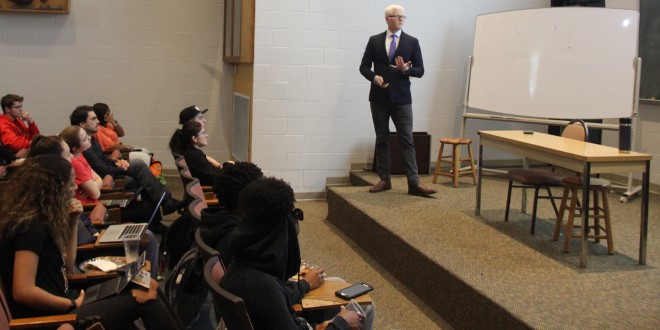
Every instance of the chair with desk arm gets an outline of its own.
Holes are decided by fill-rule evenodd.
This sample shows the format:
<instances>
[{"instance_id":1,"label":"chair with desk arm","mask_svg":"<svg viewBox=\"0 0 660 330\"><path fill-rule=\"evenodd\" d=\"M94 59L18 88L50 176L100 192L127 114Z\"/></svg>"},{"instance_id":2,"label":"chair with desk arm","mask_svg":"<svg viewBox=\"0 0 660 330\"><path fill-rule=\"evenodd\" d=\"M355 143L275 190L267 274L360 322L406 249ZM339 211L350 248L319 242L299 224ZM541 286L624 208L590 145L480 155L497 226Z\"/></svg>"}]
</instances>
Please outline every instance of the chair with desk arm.
<instances>
[{"instance_id":1,"label":"chair with desk arm","mask_svg":"<svg viewBox=\"0 0 660 330\"><path fill-rule=\"evenodd\" d=\"M552 171L548 171L524 169L511 169L506 172L509 180L505 216L505 221L508 221L510 207L512 188L534 188L534 194L531 229L530 232L533 235L535 231L535 227L538 199L548 199L550 200L556 216L559 216L559 211L554 200L561 198L553 196L550 188L555 187L564 187L562 180L566 176L555 173L553 166ZM575 140L588 141L588 126L581 120L571 120L564 128L561 136ZM539 195L540 189L544 189L548 195Z\"/></svg>"},{"instance_id":2,"label":"chair with desk arm","mask_svg":"<svg viewBox=\"0 0 660 330\"><path fill-rule=\"evenodd\" d=\"M227 329L232 330L252 330L253 328L243 300L222 288L219 283L224 275L224 270L222 264L216 256L207 261L204 267L204 279L211 292L215 310L218 316L221 317Z\"/></svg>"},{"instance_id":3,"label":"chair with desk arm","mask_svg":"<svg viewBox=\"0 0 660 330\"><path fill-rule=\"evenodd\" d=\"M212 247L207 244L206 243L201 236L201 228L197 228L194 235L194 238L196 245L201 253L202 253L202 257L205 262L212 258L213 257L217 257L220 253Z\"/></svg>"},{"instance_id":4,"label":"chair with desk arm","mask_svg":"<svg viewBox=\"0 0 660 330\"><path fill-rule=\"evenodd\" d=\"M215 197L213 193L211 192L204 191L204 186L201 185L198 179L191 177L189 177L186 181L184 192L184 198L189 204L196 199L204 200L206 204L214 206L219 204L219 201Z\"/></svg>"},{"instance_id":5,"label":"chair with desk arm","mask_svg":"<svg viewBox=\"0 0 660 330\"><path fill-rule=\"evenodd\" d=\"M48 316L24 318L13 318L9 309L9 306L5 297L4 290L2 283L2 279L0 277L0 304L2 305L0 309L0 329L32 329L45 328L49 329L66 324L71 324L75 322L78 317L74 314L65 314Z\"/></svg>"}]
</instances>

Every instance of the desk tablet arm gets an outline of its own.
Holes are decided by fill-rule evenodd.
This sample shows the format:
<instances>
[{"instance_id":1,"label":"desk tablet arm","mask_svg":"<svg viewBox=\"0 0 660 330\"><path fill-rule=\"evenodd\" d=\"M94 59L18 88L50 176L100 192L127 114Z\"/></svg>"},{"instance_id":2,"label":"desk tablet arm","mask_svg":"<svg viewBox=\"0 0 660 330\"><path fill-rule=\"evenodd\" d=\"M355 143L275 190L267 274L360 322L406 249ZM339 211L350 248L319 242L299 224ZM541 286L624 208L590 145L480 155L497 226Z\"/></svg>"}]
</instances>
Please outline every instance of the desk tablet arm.
<instances>
[{"instance_id":1,"label":"desk tablet arm","mask_svg":"<svg viewBox=\"0 0 660 330\"><path fill-rule=\"evenodd\" d=\"M24 329L47 328L52 328L67 323L74 324L78 316L74 314L64 314L62 315L58 315L26 318L14 319L9 322L9 329Z\"/></svg>"}]
</instances>

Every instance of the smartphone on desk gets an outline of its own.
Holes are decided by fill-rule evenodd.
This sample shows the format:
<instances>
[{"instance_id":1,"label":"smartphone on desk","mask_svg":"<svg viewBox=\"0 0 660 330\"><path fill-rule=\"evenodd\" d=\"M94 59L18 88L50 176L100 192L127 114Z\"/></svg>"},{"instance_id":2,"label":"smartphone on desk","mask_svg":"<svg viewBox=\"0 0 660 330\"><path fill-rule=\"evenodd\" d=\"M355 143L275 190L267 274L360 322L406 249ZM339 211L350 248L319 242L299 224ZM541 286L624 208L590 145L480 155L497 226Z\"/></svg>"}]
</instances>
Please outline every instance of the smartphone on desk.
<instances>
[{"instance_id":1,"label":"smartphone on desk","mask_svg":"<svg viewBox=\"0 0 660 330\"><path fill-rule=\"evenodd\" d=\"M350 286L346 288L335 291L335 295L338 297L346 300L350 300L357 297L365 294L373 290L375 288L369 284L363 283L359 283Z\"/></svg>"}]
</instances>

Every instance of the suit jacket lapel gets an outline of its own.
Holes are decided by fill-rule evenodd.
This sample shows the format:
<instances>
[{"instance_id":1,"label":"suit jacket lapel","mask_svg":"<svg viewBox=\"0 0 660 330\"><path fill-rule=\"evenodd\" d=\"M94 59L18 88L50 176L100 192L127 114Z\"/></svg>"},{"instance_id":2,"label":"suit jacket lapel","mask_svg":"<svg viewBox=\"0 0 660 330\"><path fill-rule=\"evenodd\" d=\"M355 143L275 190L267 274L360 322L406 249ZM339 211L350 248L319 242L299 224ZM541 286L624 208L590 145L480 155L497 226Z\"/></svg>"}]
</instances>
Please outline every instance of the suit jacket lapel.
<instances>
[{"instance_id":1,"label":"suit jacket lapel","mask_svg":"<svg viewBox=\"0 0 660 330\"><path fill-rule=\"evenodd\" d=\"M399 56L400 51L406 49L407 43L407 36L402 30L400 35L397 49L395 53L395 57L398 56Z\"/></svg>"},{"instance_id":2,"label":"suit jacket lapel","mask_svg":"<svg viewBox=\"0 0 660 330\"><path fill-rule=\"evenodd\" d=\"M380 35L378 43L379 43L378 47L380 48L377 48L382 50L380 52L385 61L389 62L388 57L387 51L385 47L385 45L387 34L389 32L386 31Z\"/></svg>"}]
</instances>

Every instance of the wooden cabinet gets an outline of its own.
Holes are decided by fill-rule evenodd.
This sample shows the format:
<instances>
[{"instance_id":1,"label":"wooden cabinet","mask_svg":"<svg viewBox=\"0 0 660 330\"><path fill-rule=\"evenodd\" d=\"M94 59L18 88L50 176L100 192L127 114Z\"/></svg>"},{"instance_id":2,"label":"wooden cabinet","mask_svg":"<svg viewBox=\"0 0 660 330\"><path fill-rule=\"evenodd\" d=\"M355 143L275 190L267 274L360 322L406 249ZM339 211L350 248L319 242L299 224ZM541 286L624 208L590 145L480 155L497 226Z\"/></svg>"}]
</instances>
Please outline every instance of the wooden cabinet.
<instances>
[{"instance_id":1,"label":"wooden cabinet","mask_svg":"<svg viewBox=\"0 0 660 330\"><path fill-rule=\"evenodd\" d=\"M226 0L225 4L224 23L224 61L232 63L253 63L254 57L254 37L255 15L255 0Z\"/></svg>"}]
</instances>

